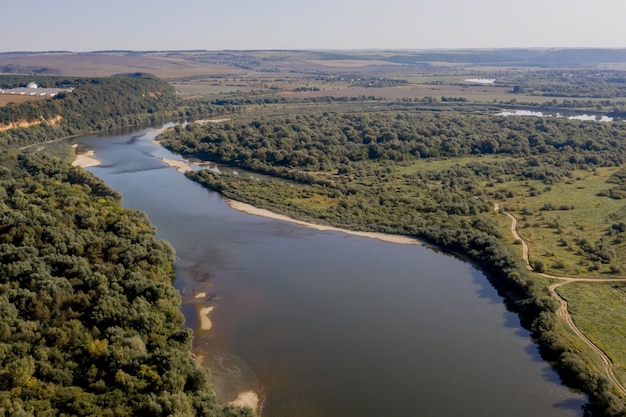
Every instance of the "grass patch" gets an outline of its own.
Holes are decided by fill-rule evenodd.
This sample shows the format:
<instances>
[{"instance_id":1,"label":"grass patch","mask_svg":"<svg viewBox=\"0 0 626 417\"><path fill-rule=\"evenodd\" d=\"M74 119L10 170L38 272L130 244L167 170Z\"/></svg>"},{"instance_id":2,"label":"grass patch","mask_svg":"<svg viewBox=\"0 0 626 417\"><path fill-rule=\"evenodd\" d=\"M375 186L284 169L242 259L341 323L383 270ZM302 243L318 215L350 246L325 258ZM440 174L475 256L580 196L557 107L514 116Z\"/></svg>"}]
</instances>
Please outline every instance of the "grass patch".
<instances>
[{"instance_id":1,"label":"grass patch","mask_svg":"<svg viewBox=\"0 0 626 417\"><path fill-rule=\"evenodd\" d=\"M410 174L423 171L443 171L456 166L464 166L471 163L479 162L483 163L500 162L514 159L515 158L499 155L484 155L479 157L471 156L455 158L435 159L424 159L415 161L406 166L401 166L396 168L399 174Z\"/></svg>"},{"instance_id":2,"label":"grass patch","mask_svg":"<svg viewBox=\"0 0 626 417\"><path fill-rule=\"evenodd\" d=\"M624 324L626 320L626 283L586 283L580 282L566 285L561 287L557 290L562 297L567 300L570 312L577 327L613 360L617 376L622 382L626 382L626 346L624 342L626 335L626 328Z\"/></svg>"},{"instance_id":3,"label":"grass patch","mask_svg":"<svg viewBox=\"0 0 626 417\"><path fill-rule=\"evenodd\" d=\"M20 104L25 102L34 101L38 101L42 100L49 99L49 97L34 96L27 95L9 94L0 94L0 107L4 107L10 103Z\"/></svg>"},{"instance_id":4,"label":"grass patch","mask_svg":"<svg viewBox=\"0 0 626 417\"><path fill-rule=\"evenodd\" d=\"M624 220L623 201L597 195L612 186L605 181L619 168L598 168L594 171L576 171L571 180L552 186L547 186L540 181L514 182L499 184L504 188L515 191L516 197L506 200L503 204L519 218L518 233L529 243L531 260L540 260L547 268L547 272L557 275L586 276L602 276L615 274L626 267L626 243L621 243L621 234L610 234L610 225ZM606 252L607 257L599 259L590 251L590 247L600 253L603 239L611 247Z\"/></svg>"}]
</instances>

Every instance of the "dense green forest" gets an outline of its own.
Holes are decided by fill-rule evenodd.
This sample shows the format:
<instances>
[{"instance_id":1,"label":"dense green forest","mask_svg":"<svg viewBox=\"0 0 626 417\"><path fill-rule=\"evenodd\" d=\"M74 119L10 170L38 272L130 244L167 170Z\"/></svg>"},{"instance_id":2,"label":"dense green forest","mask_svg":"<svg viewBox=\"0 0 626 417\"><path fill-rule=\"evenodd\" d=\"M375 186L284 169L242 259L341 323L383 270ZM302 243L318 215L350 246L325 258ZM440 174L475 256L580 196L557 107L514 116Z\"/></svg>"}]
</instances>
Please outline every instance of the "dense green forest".
<instances>
[{"instance_id":1,"label":"dense green forest","mask_svg":"<svg viewBox=\"0 0 626 417\"><path fill-rule=\"evenodd\" d=\"M247 416L252 411L219 405L211 387L207 370L200 367L190 352L193 332L185 327L178 293L172 285L174 252L169 243L155 239L156 231L143 213L122 208L120 195L88 172L41 152L21 153L16 148L84 132L138 125L169 112L170 116L185 115L169 85L151 76L136 74L102 79L73 79L66 82L76 87L74 91L51 99L0 108L0 126L18 122L35 122L31 127L9 128L0 133L0 263L0 416ZM5 86L19 85L20 78L15 76L15 84L7 84L8 77L2 77ZM36 78L39 84L53 86L50 80ZM55 125L47 122L60 116L61 121ZM210 106L200 107L195 112L210 111Z\"/></svg>"},{"instance_id":2,"label":"dense green forest","mask_svg":"<svg viewBox=\"0 0 626 417\"><path fill-rule=\"evenodd\" d=\"M474 115L455 112L439 113L403 112L377 113L372 112L357 114L327 113L268 118L261 117L216 124L178 126L160 137L164 145L181 154L201 156L214 161L259 170L275 167L291 167L307 171L328 171L362 161L388 161L402 162L420 159L501 154L515 157L548 155L551 159L558 158L558 162L578 164L587 162L597 165L620 165L626 153L626 145L620 140L626 132L626 128L623 124L590 123L554 118L528 118Z\"/></svg>"},{"instance_id":3,"label":"dense green forest","mask_svg":"<svg viewBox=\"0 0 626 417\"><path fill-rule=\"evenodd\" d=\"M547 360L551 361L566 382L583 390L590 398L589 410L598 415L625 416L624 405L605 378L595 372L586 358L569 344L555 315L557 303L534 277L530 277L520 258L505 241L493 202L505 202L516 195L509 183L527 184L528 195L575 180L577 173L622 165L626 156L626 125L581 122L564 119L505 117L451 113L388 112L346 113L322 112L292 116L239 116L223 123L177 126L159 137L165 146L182 154L228 165L241 172L203 170L187 172L188 177L231 198L292 216L359 230L387 232L417 237L466 257L479 266L508 300L510 307L519 312L524 325L532 330Z\"/></svg>"},{"instance_id":4,"label":"dense green forest","mask_svg":"<svg viewBox=\"0 0 626 417\"><path fill-rule=\"evenodd\" d=\"M209 103L190 100L183 103L179 100L173 87L166 82L148 74L138 73L104 78L77 78L37 76L33 77L0 75L0 88L9 88L22 86L28 81L36 81L38 85L48 87L74 87L73 92L57 94L54 98L27 102L20 104L10 103L4 107L0 107L0 148L18 148L75 135L98 131L105 131L165 121L195 119L233 110L228 106L216 106ZM15 123L24 123L29 126L11 128Z\"/></svg>"},{"instance_id":5,"label":"dense green forest","mask_svg":"<svg viewBox=\"0 0 626 417\"><path fill-rule=\"evenodd\" d=\"M122 208L120 196L91 174L53 158L34 154L21 156L13 173L3 168L0 183L0 386L0 410L9 416L47 415L120 416L151 415L240 415L230 408L221 409L209 387L208 372L198 366L190 353L192 331L184 329L179 295L172 285L174 252L167 242L155 240L155 230L143 213Z\"/></svg>"}]
</instances>

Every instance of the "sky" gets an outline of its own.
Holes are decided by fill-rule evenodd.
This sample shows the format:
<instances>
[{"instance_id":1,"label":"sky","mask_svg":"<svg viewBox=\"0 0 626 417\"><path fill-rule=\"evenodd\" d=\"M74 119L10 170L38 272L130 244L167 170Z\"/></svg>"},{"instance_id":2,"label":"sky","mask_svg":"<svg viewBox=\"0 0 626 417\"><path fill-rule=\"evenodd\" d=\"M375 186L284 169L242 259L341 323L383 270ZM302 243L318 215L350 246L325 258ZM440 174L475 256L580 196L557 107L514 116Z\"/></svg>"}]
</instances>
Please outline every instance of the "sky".
<instances>
[{"instance_id":1,"label":"sky","mask_svg":"<svg viewBox=\"0 0 626 417\"><path fill-rule=\"evenodd\" d=\"M312 1L278 0L4 0L0 12L0 52L68 50L77 52L104 50L155 50L346 49L433 49L543 47L593 47L626 48L626 1L620 0L453 0L320 0Z\"/></svg>"}]
</instances>

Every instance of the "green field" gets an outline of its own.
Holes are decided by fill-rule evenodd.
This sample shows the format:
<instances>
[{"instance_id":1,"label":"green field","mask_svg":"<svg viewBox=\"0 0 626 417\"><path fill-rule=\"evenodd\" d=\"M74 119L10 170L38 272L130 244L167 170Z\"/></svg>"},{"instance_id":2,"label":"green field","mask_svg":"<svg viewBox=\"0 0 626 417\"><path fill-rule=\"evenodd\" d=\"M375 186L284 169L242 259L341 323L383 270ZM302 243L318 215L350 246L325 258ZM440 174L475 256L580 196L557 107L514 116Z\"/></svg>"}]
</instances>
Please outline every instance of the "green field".
<instances>
[{"instance_id":1,"label":"green field","mask_svg":"<svg viewBox=\"0 0 626 417\"><path fill-rule=\"evenodd\" d=\"M622 382L626 382L626 346L623 342L626 337L626 329L624 325L626 318L626 282L620 283L581 283L573 283L560 287L558 291L568 302L570 312L577 326L599 347L614 361L617 375Z\"/></svg>"},{"instance_id":2,"label":"green field","mask_svg":"<svg viewBox=\"0 0 626 417\"><path fill-rule=\"evenodd\" d=\"M555 186L548 186L539 182L514 182L498 184L498 188L515 191L516 197L502 201L502 205L512 212L520 219L519 232L531 247L530 256L532 260L541 260L547 267L547 271L555 275L601 277L609 274L618 275L626 266L626 244L619 239L609 236L610 226L623 221L626 216L623 201L609 198L597 194L612 187L606 181L618 168L613 167L584 171L576 171L571 179ZM610 246L611 262L593 261L582 252L579 242L583 239L593 244L605 238ZM612 266L616 271L611 271Z\"/></svg>"}]
</instances>

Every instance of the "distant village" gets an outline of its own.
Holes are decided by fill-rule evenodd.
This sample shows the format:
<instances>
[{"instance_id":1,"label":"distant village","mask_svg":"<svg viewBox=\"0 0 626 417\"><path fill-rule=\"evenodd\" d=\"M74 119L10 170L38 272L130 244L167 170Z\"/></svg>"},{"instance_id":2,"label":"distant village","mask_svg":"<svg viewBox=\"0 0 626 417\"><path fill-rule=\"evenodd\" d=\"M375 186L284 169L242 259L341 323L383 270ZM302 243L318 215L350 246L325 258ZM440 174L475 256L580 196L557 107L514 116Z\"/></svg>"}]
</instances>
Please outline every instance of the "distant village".
<instances>
[{"instance_id":1,"label":"distant village","mask_svg":"<svg viewBox=\"0 0 626 417\"><path fill-rule=\"evenodd\" d=\"M4 90L0 88L0 94L17 95L39 96L44 97L53 97L60 93L69 92L73 91L74 88L40 88L35 82L31 82L25 87Z\"/></svg>"}]
</instances>

